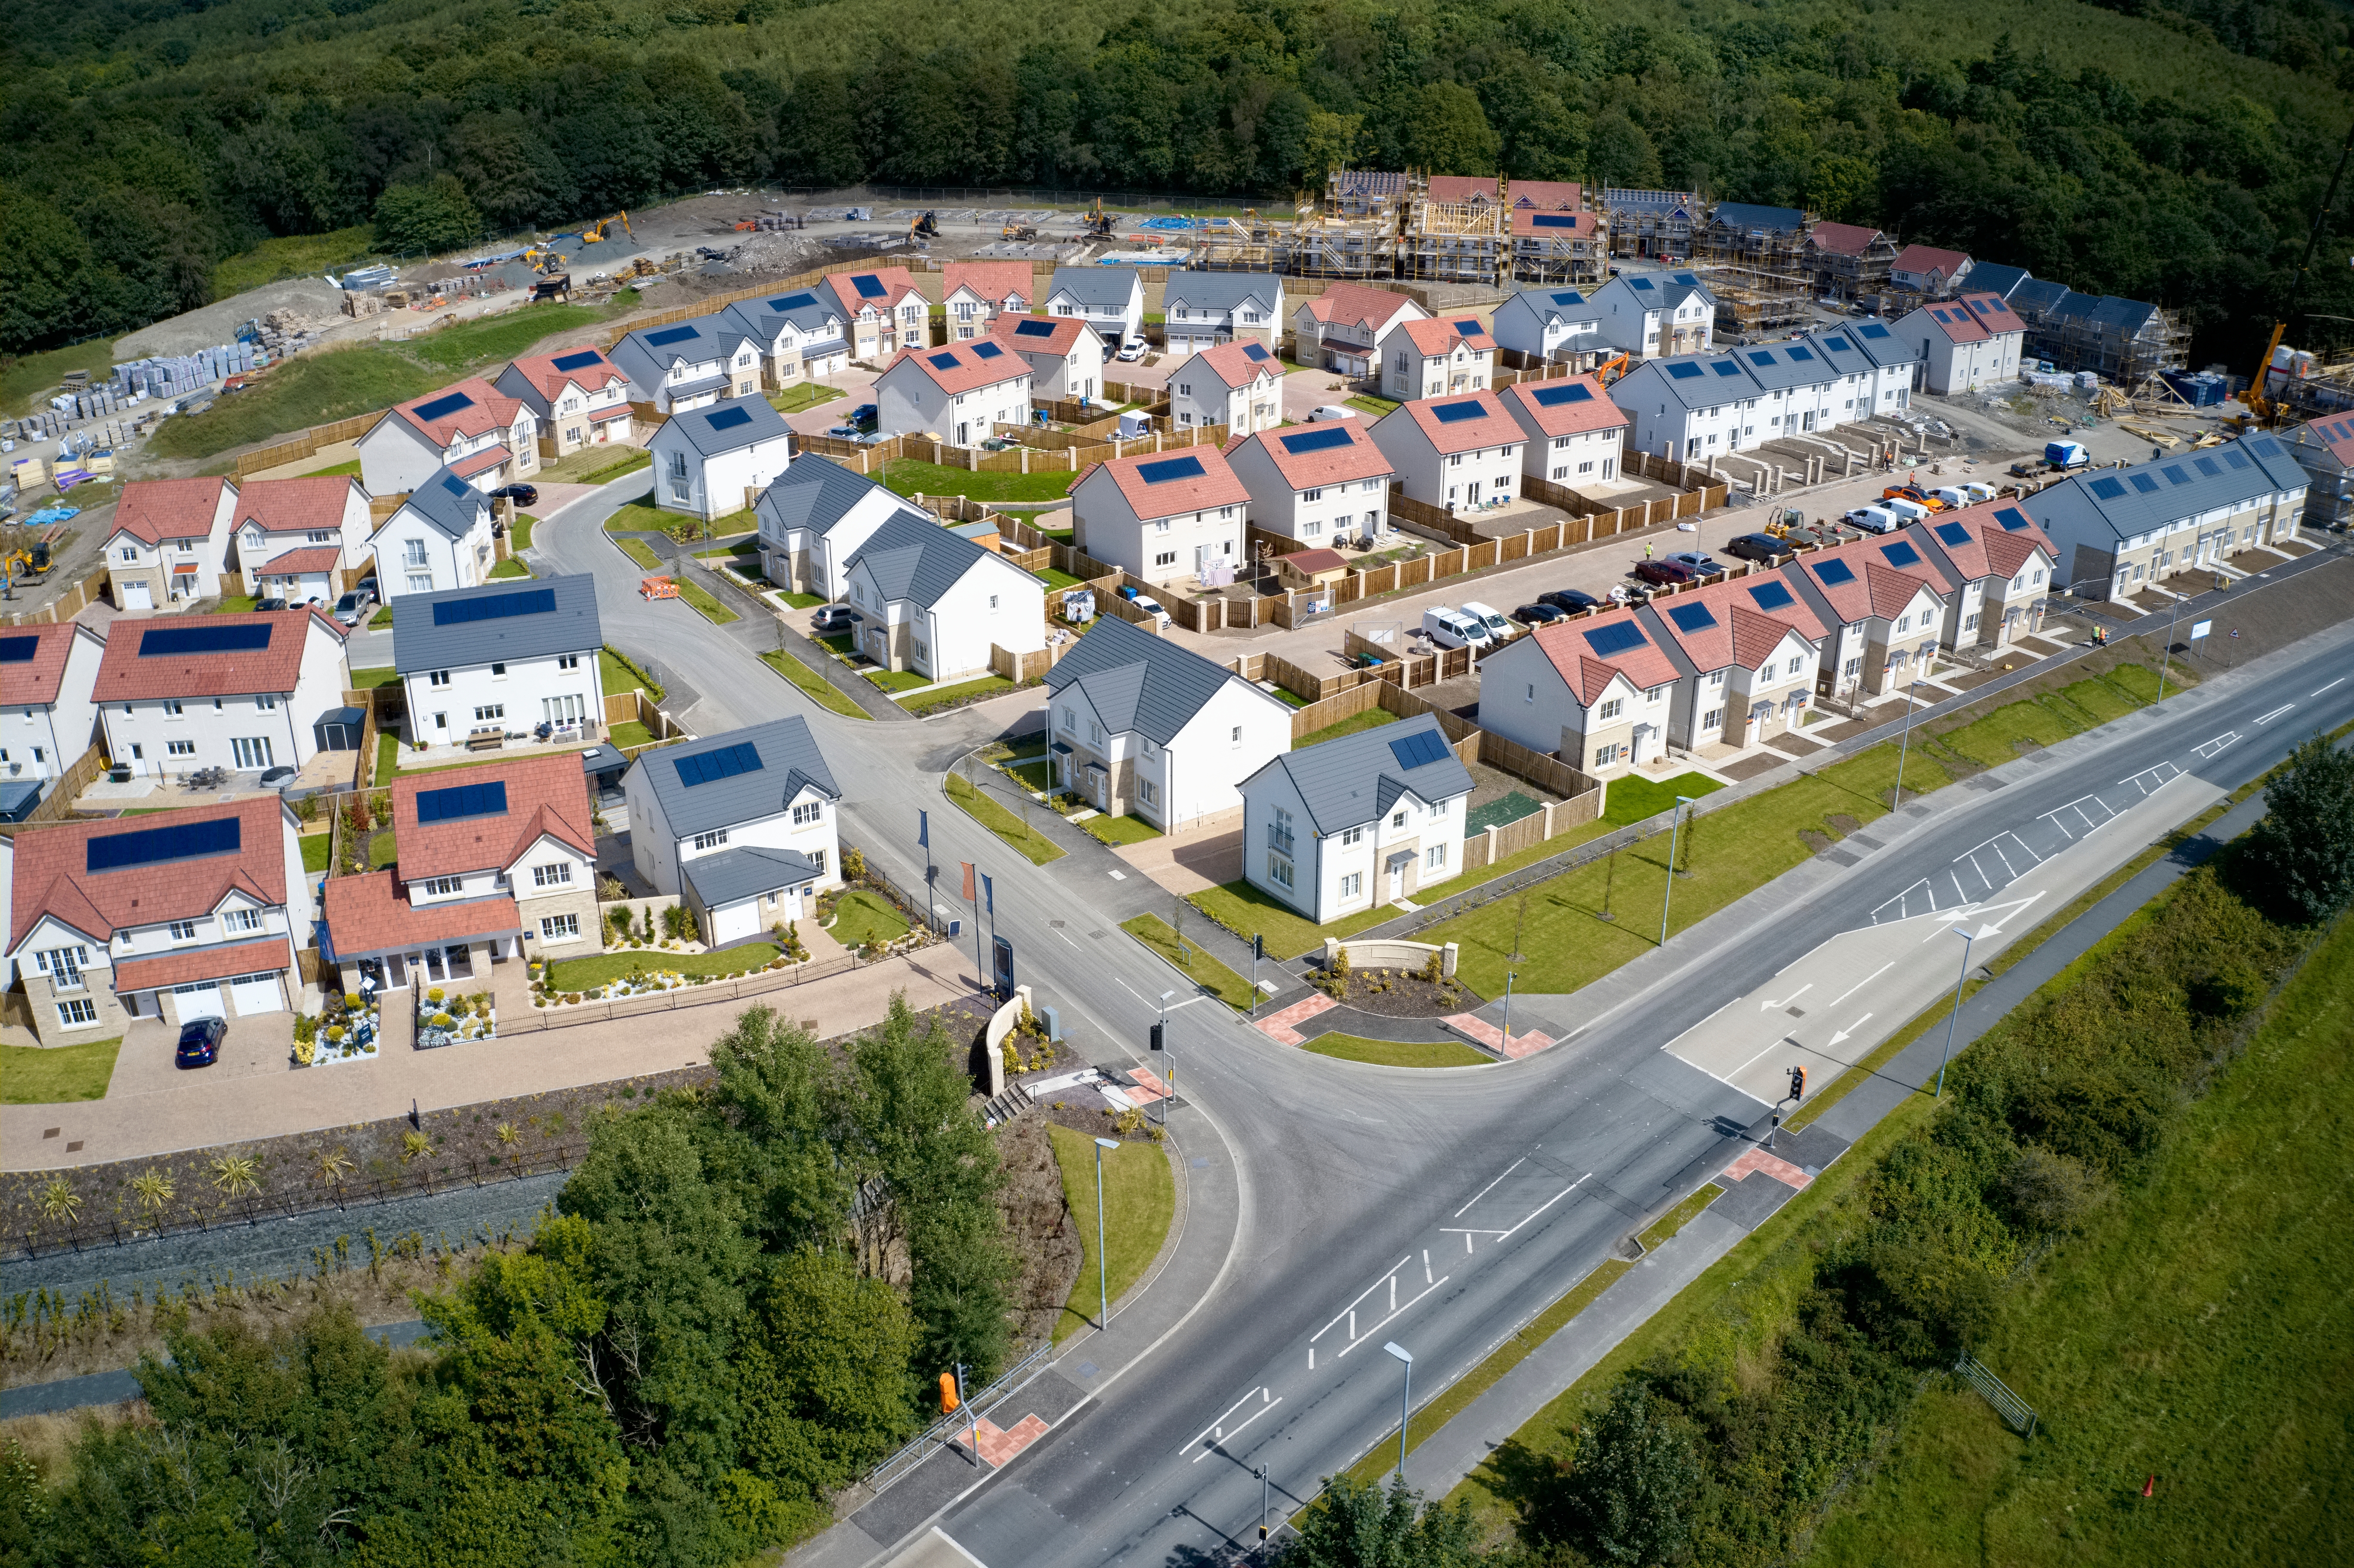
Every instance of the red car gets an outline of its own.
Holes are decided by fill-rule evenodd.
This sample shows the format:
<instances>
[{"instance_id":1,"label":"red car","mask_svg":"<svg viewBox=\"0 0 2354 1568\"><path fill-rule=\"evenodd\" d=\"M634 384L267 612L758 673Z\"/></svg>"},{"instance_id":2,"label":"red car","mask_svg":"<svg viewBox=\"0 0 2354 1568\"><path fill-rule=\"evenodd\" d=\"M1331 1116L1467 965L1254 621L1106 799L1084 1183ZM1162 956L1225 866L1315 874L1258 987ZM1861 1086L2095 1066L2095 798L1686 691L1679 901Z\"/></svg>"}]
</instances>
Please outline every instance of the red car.
<instances>
[{"instance_id":1,"label":"red car","mask_svg":"<svg viewBox=\"0 0 2354 1568\"><path fill-rule=\"evenodd\" d=\"M1690 566L1670 560L1657 559L1638 562L1634 568L1634 575L1642 581L1654 584L1684 584L1694 580L1696 575Z\"/></svg>"}]
</instances>

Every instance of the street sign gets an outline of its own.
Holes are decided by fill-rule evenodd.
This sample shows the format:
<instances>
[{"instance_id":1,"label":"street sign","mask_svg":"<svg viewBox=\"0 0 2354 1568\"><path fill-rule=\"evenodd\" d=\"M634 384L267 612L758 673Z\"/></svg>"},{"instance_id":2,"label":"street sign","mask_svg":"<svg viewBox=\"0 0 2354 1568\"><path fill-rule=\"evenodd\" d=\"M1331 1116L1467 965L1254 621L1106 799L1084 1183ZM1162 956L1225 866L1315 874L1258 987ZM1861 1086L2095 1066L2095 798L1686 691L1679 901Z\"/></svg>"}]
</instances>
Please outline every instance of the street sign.
<instances>
[{"instance_id":1,"label":"street sign","mask_svg":"<svg viewBox=\"0 0 2354 1568\"><path fill-rule=\"evenodd\" d=\"M2201 620L2195 623L2190 633L2190 639L2195 641L2208 636L2211 630L2211 620Z\"/></svg>"}]
</instances>

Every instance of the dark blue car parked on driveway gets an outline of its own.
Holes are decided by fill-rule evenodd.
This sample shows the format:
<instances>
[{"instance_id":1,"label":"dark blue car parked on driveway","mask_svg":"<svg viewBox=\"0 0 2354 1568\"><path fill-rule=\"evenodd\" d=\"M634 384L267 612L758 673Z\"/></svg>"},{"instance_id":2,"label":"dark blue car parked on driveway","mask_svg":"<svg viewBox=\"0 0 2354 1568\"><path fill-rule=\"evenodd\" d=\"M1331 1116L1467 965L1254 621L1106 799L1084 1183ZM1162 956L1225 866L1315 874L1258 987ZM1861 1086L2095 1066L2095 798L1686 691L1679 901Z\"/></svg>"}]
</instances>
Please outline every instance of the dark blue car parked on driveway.
<instances>
[{"instance_id":1,"label":"dark blue car parked on driveway","mask_svg":"<svg viewBox=\"0 0 2354 1568\"><path fill-rule=\"evenodd\" d=\"M201 1067L214 1064L226 1033L226 1022L218 1017L184 1022L180 1032L175 1055L175 1065L181 1068Z\"/></svg>"}]
</instances>

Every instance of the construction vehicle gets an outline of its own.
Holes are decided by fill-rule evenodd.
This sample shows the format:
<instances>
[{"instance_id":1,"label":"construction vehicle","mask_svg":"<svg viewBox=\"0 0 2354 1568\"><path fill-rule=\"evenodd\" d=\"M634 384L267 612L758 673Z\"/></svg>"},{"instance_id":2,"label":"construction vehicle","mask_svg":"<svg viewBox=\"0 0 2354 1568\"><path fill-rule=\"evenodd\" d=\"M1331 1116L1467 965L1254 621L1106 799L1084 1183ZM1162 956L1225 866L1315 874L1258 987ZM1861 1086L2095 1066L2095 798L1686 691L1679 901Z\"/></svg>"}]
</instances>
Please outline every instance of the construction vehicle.
<instances>
[{"instance_id":1,"label":"construction vehicle","mask_svg":"<svg viewBox=\"0 0 2354 1568\"><path fill-rule=\"evenodd\" d=\"M1621 352L1597 366L1595 373L1600 385L1606 387L1627 373L1630 366L1629 355Z\"/></svg>"},{"instance_id":2,"label":"construction vehicle","mask_svg":"<svg viewBox=\"0 0 2354 1568\"><path fill-rule=\"evenodd\" d=\"M1001 229L1001 239L1017 241L1032 241L1037 238L1038 231L1035 226L1016 223L1009 218Z\"/></svg>"},{"instance_id":3,"label":"construction vehicle","mask_svg":"<svg viewBox=\"0 0 2354 1568\"><path fill-rule=\"evenodd\" d=\"M2281 401L2272 395L2269 378L2274 369L2274 357L2289 327L2295 323L2306 278L2325 229L2350 154L2354 154L2354 125L2350 127L2322 202L2310 228L2307 245L2291 283L2286 307L2272 329L2247 390L2241 397L2248 413L2242 424L2277 425L2285 411ZM2295 378L2284 367L2283 387Z\"/></svg>"},{"instance_id":4,"label":"construction vehicle","mask_svg":"<svg viewBox=\"0 0 2354 1568\"><path fill-rule=\"evenodd\" d=\"M604 218L582 229L578 235L582 244L600 243L606 238L608 230L612 224L619 222L633 241L634 232L626 211L621 211Z\"/></svg>"},{"instance_id":5,"label":"construction vehicle","mask_svg":"<svg viewBox=\"0 0 2354 1568\"><path fill-rule=\"evenodd\" d=\"M1103 210L1101 197L1098 196L1091 207L1083 216L1083 233L1085 238L1108 239L1115 237L1115 216Z\"/></svg>"}]
</instances>

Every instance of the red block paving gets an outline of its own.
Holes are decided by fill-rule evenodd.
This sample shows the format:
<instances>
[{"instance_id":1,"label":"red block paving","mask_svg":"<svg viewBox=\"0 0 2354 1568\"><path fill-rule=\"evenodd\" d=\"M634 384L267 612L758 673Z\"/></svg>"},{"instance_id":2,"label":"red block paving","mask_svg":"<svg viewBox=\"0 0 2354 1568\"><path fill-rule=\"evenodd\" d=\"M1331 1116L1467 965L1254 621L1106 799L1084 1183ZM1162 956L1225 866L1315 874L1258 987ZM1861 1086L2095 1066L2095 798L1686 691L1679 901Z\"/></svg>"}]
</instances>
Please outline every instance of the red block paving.
<instances>
[{"instance_id":1,"label":"red block paving","mask_svg":"<svg viewBox=\"0 0 2354 1568\"><path fill-rule=\"evenodd\" d=\"M1140 1106L1169 1097L1172 1092L1168 1086L1149 1068L1137 1068L1130 1071L1129 1075L1139 1086L1127 1091L1130 1099Z\"/></svg>"},{"instance_id":2,"label":"red block paving","mask_svg":"<svg viewBox=\"0 0 2354 1568\"><path fill-rule=\"evenodd\" d=\"M956 1446L976 1449L981 1459L993 1468L1001 1468L1049 1429L1047 1424L1035 1414L1026 1415L1010 1430L1001 1429L987 1418L978 1419L973 1429L977 1444L959 1439Z\"/></svg>"},{"instance_id":3,"label":"red block paving","mask_svg":"<svg viewBox=\"0 0 2354 1568\"><path fill-rule=\"evenodd\" d=\"M1319 993L1283 1009L1258 1022L1257 1026L1279 1044L1297 1046L1304 1038L1293 1027L1338 1004L1331 997Z\"/></svg>"},{"instance_id":4,"label":"red block paving","mask_svg":"<svg viewBox=\"0 0 2354 1568\"><path fill-rule=\"evenodd\" d=\"M1804 1189L1813 1179L1797 1167L1759 1147L1750 1150L1726 1167L1723 1175L1736 1181L1753 1171L1761 1171L1796 1189Z\"/></svg>"},{"instance_id":5,"label":"red block paving","mask_svg":"<svg viewBox=\"0 0 2354 1568\"><path fill-rule=\"evenodd\" d=\"M1442 1022L1479 1044L1511 1059L1520 1059L1535 1054L1556 1043L1549 1036L1534 1030L1506 1041L1501 1029L1469 1013L1447 1016Z\"/></svg>"}]
</instances>

